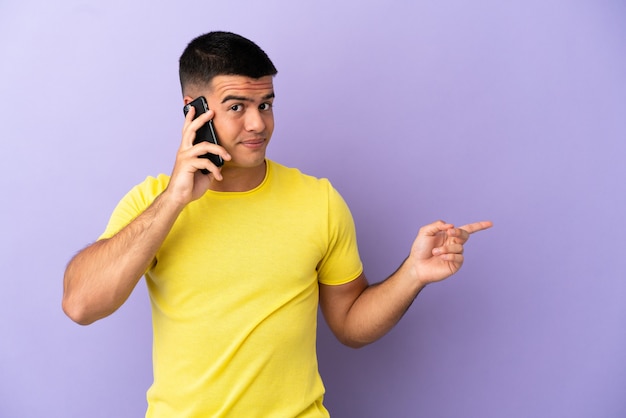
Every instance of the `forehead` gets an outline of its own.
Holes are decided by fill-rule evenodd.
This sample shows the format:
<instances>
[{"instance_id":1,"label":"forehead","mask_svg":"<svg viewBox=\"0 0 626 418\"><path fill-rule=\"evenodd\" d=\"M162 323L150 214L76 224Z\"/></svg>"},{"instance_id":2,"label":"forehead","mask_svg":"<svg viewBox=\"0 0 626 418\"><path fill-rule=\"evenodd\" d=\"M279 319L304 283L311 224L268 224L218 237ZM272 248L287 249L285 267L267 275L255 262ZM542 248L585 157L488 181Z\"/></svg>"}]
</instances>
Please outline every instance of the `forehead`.
<instances>
[{"instance_id":1,"label":"forehead","mask_svg":"<svg viewBox=\"0 0 626 418\"><path fill-rule=\"evenodd\" d=\"M247 97L251 99L264 97L273 92L273 76L268 76L262 77L257 79L238 75L220 75L213 78L211 85L211 94L215 96L220 100L229 96L240 96Z\"/></svg>"}]
</instances>

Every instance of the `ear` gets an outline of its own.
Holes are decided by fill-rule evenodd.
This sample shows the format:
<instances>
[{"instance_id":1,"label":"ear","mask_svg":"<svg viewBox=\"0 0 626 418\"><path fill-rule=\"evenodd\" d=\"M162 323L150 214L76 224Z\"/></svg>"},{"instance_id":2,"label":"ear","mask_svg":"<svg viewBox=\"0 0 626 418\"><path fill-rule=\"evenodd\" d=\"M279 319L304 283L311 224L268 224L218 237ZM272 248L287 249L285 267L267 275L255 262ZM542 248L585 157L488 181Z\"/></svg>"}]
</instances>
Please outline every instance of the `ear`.
<instances>
[{"instance_id":1,"label":"ear","mask_svg":"<svg viewBox=\"0 0 626 418\"><path fill-rule=\"evenodd\" d=\"M186 94L183 98L184 105L186 105L190 103L192 100L193 102L193 98L187 95Z\"/></svg>"}]
</instances>

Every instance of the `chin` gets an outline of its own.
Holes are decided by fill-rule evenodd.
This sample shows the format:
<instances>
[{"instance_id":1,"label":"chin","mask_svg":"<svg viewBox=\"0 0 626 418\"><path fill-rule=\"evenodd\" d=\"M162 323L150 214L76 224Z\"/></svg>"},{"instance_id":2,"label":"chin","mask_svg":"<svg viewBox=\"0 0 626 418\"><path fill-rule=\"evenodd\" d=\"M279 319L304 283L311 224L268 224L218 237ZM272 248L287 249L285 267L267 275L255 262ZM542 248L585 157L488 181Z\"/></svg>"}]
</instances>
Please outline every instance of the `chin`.
<instances>
[{"instance_id":1,"label":"chin","mask_svg":"<svg viewBox=\"0 0 626 418\"><path fill-rule=\"evenodd\" d=\"M265 156L257 158L251 159L250 158L240 159L235 157L230 161L225 161L224 167L243 168L250 168L248 169L257 168L265 164Z\"/></svg>"}]
</instances>

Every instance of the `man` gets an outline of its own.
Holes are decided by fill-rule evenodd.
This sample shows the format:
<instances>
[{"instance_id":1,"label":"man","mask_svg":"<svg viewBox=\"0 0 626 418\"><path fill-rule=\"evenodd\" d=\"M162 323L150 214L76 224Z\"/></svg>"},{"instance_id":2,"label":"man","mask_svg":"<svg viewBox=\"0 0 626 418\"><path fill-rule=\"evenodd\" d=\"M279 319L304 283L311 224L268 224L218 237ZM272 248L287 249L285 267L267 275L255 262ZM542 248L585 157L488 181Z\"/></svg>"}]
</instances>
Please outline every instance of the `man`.
<instances>
[{"instance_id":1,"label":"man","mask_svg":"<svg viewBox=\"0 0 626 418\"><path fill-rule=\"evenodd\" d=\"M324 388L318 372L315 345L318 303L329 326L341 342L354 348L373 342L389 331L399 320L423 287L454 274L463 264L463 246L471 233L490 227L491 222L480 222L457 228L440 221L421 228L408 257L395 273L377 285L370 286L362 271L352 218L346 204L327 180L316 179L266 159L266 150L274 128L272 108L274 97L273 78L277 72L267 55L251 41L228 32L213 32L193 39L180 58L180 75L184 105L203 95L211 111L196 117L192 108L185 118L181 143L171 176L150 177L136 187L120 202L100 239L77 254L68 265L64 280L63 310L79 324L89 324L114 312L128 297L140 278L145 274L151 301L154 330L154 382L148 392L148 417L196 417L221 416L246 417L329 417L322 403ZM212 119L221 145L204 142L193 145L197 130ZM208 153L220 155L225 162L221 168L203 156Z\"/></svg>"}]
</instances>

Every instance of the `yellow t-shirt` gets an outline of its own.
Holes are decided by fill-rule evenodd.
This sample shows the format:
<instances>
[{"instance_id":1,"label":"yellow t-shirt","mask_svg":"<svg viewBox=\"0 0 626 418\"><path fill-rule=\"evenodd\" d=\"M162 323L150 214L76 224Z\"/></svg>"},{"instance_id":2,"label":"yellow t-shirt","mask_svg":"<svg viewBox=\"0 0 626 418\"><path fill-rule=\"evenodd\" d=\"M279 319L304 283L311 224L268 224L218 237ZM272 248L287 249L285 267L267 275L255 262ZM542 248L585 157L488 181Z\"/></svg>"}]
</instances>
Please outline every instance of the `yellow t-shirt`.
<instances>
[{"instance_id":1,"label":"yellow t-shirt","mask_svg":"<svg viewBox=\"0 0 626 418\"><path fill-rule=\"evenodd\" d=\"M267 160L267 173L263 183L251 191L234 193L208 192L183 210L158 252L152 267L145 274L151 300L154 337L153 355L154 381L147 394L148 406L147 417L329 417L322 403L324 388L317 368L316 341L318 282L331 285L346 284L360 275L362 266L358 253L353 220L345 202L327 180L315 178ZM102 238L112 236L149 206L168 184L169 176L161 175L156 178L149 178L129 192L116 209Z\"/></svg>"}]
</instances>

